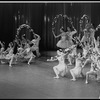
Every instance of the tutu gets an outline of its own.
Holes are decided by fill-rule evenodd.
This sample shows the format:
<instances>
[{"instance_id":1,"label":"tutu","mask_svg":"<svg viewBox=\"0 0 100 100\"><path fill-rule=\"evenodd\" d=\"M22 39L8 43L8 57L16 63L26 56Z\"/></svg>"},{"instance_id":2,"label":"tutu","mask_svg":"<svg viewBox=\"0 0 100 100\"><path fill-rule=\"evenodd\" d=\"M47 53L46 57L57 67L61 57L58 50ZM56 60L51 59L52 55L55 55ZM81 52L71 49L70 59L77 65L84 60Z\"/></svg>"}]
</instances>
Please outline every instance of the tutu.
<instances>
[{"instance_id":1,"label":"tutu","mask_svg":"<svg viewBox=\"0 0 100 100\"><path fill-rule=\"evenodd\" d=\"M31 52L27 54L24 58L28 59L28 58L32 57L33 53L32 54Z\"/></svg>"},{"instance_id":2,"label":"tutu","mask_svg":"<svg viewBox=\"0 0 100 100\"><path fill-rule=\"evenodd\" d=\"M63 76L68 72L68 69L66 64L64 58L63 59L60 55L60 57L58 57L59 64L56 66L55 66L58 70L60 75Z\"/></svg>"},{"instance_id":3,"label":"tutu","mask_svg":"<svg viewBox=\"0 0 100 100\"><path fill-rule=\"evenodd\" d=\"M57 44L57 47L64 48L64 49L69 47L73 45L73 42L68 40L62 41L64 40L59 40Z\"/></svg>"},{"instance_id":4,"label":"tutu","mask_svg":"<svg viewBox=\"0 0 100 100\"><path fill-rule=\"evenodd\" d=\"M82 64L81 66L82 62L80 60L76 59L76 65L72 70L75 76L81 75L80 74L82 70L82 66L81 68Z\"/></svg>"}]
</instances>

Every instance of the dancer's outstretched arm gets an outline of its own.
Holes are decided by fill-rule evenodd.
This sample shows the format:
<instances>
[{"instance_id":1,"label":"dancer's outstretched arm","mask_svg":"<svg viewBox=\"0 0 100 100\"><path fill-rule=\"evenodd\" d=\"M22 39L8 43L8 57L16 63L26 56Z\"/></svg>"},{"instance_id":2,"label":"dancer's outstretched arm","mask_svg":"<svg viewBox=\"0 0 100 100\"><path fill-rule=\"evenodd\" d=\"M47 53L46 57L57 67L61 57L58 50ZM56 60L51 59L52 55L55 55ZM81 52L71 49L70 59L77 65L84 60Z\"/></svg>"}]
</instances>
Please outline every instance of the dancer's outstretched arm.
<instances>
[{"instance_id":1,"label":"dancer's outstretched arm","mask_svg":"<svg viewBox=\"0 0 100 100\"><path fill-rule=\"evenodd\" d=\"M47 61L56 61L57 60L57 56L53 57L50 58L52 59L47 59Z\"/></svg>"},{"instance_id":2,"label":"dancer's outstretched arm","mask_svg":"<svg viewBox=\"0 0 100 100\"><path fill-rule=\"evenodd\" d=\"M76 32L77 34L77 31L74 27L74 31L71 32L72 37Z\"/></svg>"},{"instance_id":3,"label":"dancer's outstretched arm","mask_svg":"<svg viewBox=\"0 0 100 100\"><path fill-rule=\"evenodd\" d=\"M63 35L61 34L56 36L54 33L53 31L53 34L56 39L57 38L61 36Z\"/></svg>"}]
</instances>

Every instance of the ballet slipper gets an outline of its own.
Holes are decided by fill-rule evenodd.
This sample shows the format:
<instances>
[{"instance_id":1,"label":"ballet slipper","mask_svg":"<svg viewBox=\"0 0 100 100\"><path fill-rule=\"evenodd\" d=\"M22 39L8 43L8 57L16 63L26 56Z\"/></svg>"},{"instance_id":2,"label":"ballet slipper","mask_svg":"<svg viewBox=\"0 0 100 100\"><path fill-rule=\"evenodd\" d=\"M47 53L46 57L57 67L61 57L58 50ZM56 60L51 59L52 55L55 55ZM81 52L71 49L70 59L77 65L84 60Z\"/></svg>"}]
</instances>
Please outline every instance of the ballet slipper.
<instances>
[{"instance_id":1,"label":"ballet slipper","mask_svg":"<svg viewBox=\"0 0 100 100\"><path fill-rule=\"evenodd\" d=\"M30 63L27 64L30 65Z\"/></svg>"},{"instance_id":2,"label":"ballet slipper","mask_svg":"<svg viewBox=\"0 0 100 100\"><path fill-rule=\"evenodd\" d=\"M71 79L72 81L76 81L76 79Z\"/></svg>"},{"instance_id":3,"label":"ballet slipper","mask_svg":"<svg viewBox=\"0 0 100 100\"><path fill-rule=\"evenodd\" d=\"M84 83L88 84L88 81L87 81Z\"/></svg>"},{"instance_id":4,"label":"ballet slipper","mask_svg":"<svg viewBox=\"0 0 100 100\"><path fill-rule=\"evenodd\" d=\"M12 67L12 65L9 65L9 67Z\"/></svg>"},{"instance_id":5,"label":"ballet slipper","mask_svg":"<svg viewBox=\"0 0 100 100\"><path fill-rule=\"evenodd\" d=\"M53 77L57 79L60 77L56 76L57 77Z\"/></svg>"}]
</instances>

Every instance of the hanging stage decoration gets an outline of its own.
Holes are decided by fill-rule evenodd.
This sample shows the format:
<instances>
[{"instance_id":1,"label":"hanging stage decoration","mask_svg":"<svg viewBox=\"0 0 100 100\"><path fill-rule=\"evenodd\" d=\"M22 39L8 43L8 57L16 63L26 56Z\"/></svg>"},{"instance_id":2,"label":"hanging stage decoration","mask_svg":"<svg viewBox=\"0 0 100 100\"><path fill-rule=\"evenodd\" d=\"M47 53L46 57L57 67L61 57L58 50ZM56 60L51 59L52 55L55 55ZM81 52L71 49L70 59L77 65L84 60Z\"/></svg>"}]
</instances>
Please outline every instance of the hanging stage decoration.
<instances>
[{"instance_id":1,"label":"hanging stage decoration","mask_svg":"<svg viewBox=\"0 0 100 100\"><path fill-rule=\"evenodd\" d=\"M24 28L26 28L30 31L28 32L32 32L34 34L33 30L30 26L26 24L23 24L18 27L20 28L17 28L17 32L16 36L17 40L19 37L19 35L20 31ZM22 35L25 36L25 34Z\"/></svg>"},{"instance_id":2,"label":"hanging stage decoration","mask_svg":"<svg viewBox=\"0 0 100 100\"><path fill-rule=\"evenodd\" d=\"M72 31L74 29L73 22L72 23L72 18L68 17L67 15L59 14L60 15L55 15L57 16L53 19L52 24L52 33L56 35L57 33L57 29L59 33L60 32L60 28L63 28L65 32L66 30L67 32L67 27L70 27ZM57 26L58 24L58 28Z\"/></svg>"}]
</instances>

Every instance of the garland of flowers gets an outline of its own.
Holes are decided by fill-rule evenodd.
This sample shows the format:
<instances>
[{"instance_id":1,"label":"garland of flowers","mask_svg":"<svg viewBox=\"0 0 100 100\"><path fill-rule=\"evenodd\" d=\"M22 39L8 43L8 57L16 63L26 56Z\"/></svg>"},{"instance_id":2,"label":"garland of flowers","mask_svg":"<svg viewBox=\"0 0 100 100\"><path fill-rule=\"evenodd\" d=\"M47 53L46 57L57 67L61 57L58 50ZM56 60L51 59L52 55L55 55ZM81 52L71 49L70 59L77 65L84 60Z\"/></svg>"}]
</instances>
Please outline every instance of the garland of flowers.
<instances>
[{"instance_id":1,"label":"garland of flowers","mask_svg":"<svg viewBox=\"0 0 100 100\"><path fill-rule=\"evenodd\" d=\"M28 31L33 33L33 28L32 30L30 26L26 24L23 24L18 27L20 28L17 28L17 32L16 37L17 39L19 35L19 33L21 30L21 29L26 27L26 28L30 30Z\"/></svg>"},{"instance_id":2,"label":"garland of flowers","mask_svg":"<svg viewBox=\"0 0 100 100\"><path fill-rule=\"evenodd\" d=\"M70 23L73 29L74 29L73 23L71 18L66 15L59 14L57 15L56 16L53 20L52 23L52 33L56 34L55 33L55 25L57 24L57 20L60 18L67 18L69 23ZM62 25L61 27L63 27Z\"/></svg>"}]
</instances>

